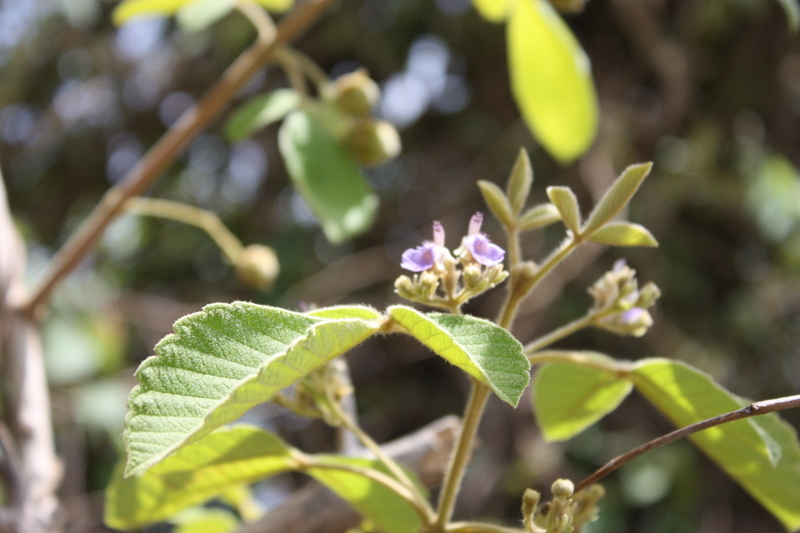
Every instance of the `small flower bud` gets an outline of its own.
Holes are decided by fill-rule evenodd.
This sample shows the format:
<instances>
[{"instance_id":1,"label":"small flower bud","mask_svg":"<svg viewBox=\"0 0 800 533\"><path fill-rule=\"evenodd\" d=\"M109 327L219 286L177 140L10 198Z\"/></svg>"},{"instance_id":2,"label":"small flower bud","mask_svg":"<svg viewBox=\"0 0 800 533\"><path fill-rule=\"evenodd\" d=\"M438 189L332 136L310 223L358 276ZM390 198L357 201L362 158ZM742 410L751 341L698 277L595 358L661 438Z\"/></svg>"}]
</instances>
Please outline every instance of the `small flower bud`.
<instances>
[{"instance_id":1,"label":"small flower bud","mask_svg":"<svg viewBox=\"0 0 800 533\"><path fill-rule=\"evenodd\" d=\"M540 493L532 489L528 488L523 495L522 508L523 520L525 528L529 531L532 532L536 530L536 526L534 524L534 520L538 505L541 497Z\"/></svg>"},{"instance_id":2,"label":"small flower bud","mask_svg":"<svg viewBox=\"0 0 800 533\"><path fill-rule=\"evenodd\" d=\"M657 300L661 295L660 289L654 283L650 282L645 285L639 292L639 296L634 306L646 309L654 305Z\"/></svg>"},{"instance_id":3,"label":"small flower bud","mask_svg":"<svg viewBox=\"0 0 800 533\"><path fill-rule=\"evenodd\" d=\"M558 479L552 484L551 489L553 495L557 498L568 498L572 496L574 492L574 485L572 481L565 479Z\"/></svg>"},{"instance_id":4,"label":"small flower bud","mask_svg":"<svg viewBox=\"0 0 800 533\"><path fill-rule=\"evenodd\" d=\"M408 276L402 275L395 280L395 290L398 295L405 299L411 299L415 298L416 294L415 288L413 283Z\"/></svg>"},{"instance_id":5,"label":"small flower bud","mask_svg":"<svg viewBox=\"0 0 800 533\"><path fill-rule=\"evenodd\" d=\"M420 274L418 285L422 296L429 299L433 297L439 285L439 276L427 271Z\"/></svg>"},{"instance_id":6,"label":"small flower bud","mask_svg":"<svg viewBox=\"0 0 800 533\"><path fill-rule=\"evenodd\" d=\"M354 72L338 77L331 85L331 100L342 110L355 116L368 117L380 98L380 90L378 86L368 75L365 69L360 69Z\"/></svg>"},{"instance_id":7,"label":"small flower bud","mask_svg":"<svg viewBox=\"0 0 800 533\"><path fill-rule=\"evenodd\" d=\"M546 529L547 533L562 533L568 530L572 521L572 517L567 514L553 512L548 515L546 523Z\"/></svg>"},{"instance_id":8,"label":"small flower bud","mask_svg":"<svg viewBox=\"0 0 800 533\"><path fill-rule=\"evenodd\" d=\"M483 274L479 265L471 264L464 267L463 272L463 276L464 282L468 288L474 289L478 286L483 279Z\"/></svg>"},{"instance_id":9,"label":"small flower bud","mask_svg":"<svg viewBox=\"0 0 800 533\"><path fill-rule=\"evenodd\" d=\"M280 269L279 262L277 256L272 248L261 245L249 245L237 256L235 266L238 279L249 286L262 290L266 290L272 286L278 276Z\"/></svg>"},{"instance_id":10,"label":"small flower bud","mask_svg":"<svg viewBox=\"0 0 800 533\"><path fill-rule=\"evenodd\" d=\"M364 119L357 122L345 140L345 145L349 153L358 164L369 166L375 166L397 156L401 150L401 143L399 135L395 127L388 122L382 120Z\"/></svg>"}]
</instances>

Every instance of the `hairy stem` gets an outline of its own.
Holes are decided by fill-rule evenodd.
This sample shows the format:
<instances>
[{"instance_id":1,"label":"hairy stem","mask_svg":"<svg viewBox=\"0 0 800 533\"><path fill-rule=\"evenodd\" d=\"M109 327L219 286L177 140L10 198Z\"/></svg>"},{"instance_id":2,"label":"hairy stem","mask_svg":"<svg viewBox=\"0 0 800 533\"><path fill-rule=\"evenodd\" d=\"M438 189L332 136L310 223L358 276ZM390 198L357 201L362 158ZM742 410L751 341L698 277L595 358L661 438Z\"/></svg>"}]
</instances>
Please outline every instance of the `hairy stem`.
<instances>
[{"instance_id":1,"label":"hairy stem","mask_svg":"<svg viewBox=\"0 0 800 533\"><path fill-rule=\"evenodd\" d=\"M800 395L797 395L753 403L741 409L711 418L674 431L650 441L614 459L575 486L575 493L601 479L630 461L648 452L675 441L708 428L749 417L766 414L787 409L800 407Z\"/></svg>"},{"instance_id":2,"label":"hairy stem","mask_svg":"<svg viewBox=\"0 0 800 533\"><path fill-rule=\"evenodd\" d=\"M241 241L226 227L215 213L184 203L161 199L141 198L132 198L125 202L124 210L129 213L172 220L197 227L207 232L223 252L230 263L234 264L243 249Z\"/></svg>"},{"instance_id":3,"label":"hairy stem","mask_svg":"<svg viewBox=\"0 0 800 533\"><path fill-rule=\"evenodd\" d=\"M456 522L449 525L446 530L447 533L528 533L523 529L505 527L493 524L474 522Z\"/></svg>"},{"instance_id":4,"label":"hairy stem","mask_svg":"<svg viewBox=\"0 0 800 533\"><path fill-rule=\"evenodd\" d=\"M473 379L470 395L462 421L463 426L444 480L443 486L438 505L436 520L433 530L435 532L444 532L453 512L456 500L466 468L469 462L473 444L480 422L484 410L491 391L489 387Z\"/></svg>"},{"instance_id":5,"label":"hairy stem","mask_svg":"<svg viewBox=\"0 0 800 533\"><path fill-rule=\"evenodd\" d=\"M593 326L601 319L618 311L612 310L605 312L591 311L584 316L557 329L531 342L524 347L524 353L531 355L572 334L582 329Z\"/></svg>"},{"instance_id":6,"label":"hairy stem","mask_svg":"<svg viewBox=\"0 0 800 533\"><path fill-rule=\"evenodd\" d=\"M230 104L240 89L266 64L270 61L276 48L296 38L320 17L325 10L333 4L335 0L309 0L302 3L284 19L271 39L260 38L235 61L198 104L187 110L170 130L155 144L120 182L106 193L101 201L55 256L38 285L22 307L29 316L35 316L39 308L47 302L53 290L81 261L94 246L106 228L120 213L126 200L141 194L168 168L199 133L221 114Z\"/></svg>"}]
</instances>

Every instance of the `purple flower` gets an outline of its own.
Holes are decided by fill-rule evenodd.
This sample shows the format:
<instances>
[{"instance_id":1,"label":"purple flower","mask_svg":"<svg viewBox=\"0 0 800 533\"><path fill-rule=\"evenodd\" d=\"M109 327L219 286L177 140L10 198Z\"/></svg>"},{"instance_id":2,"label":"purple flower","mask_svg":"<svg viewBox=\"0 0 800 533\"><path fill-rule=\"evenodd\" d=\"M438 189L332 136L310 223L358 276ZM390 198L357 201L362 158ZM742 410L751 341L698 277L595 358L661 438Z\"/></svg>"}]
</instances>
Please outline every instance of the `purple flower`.
<instances>
[{"instance_id":1,"label":"purple flower","mask_svg":"<svg viewBox=\"0 0 800 533\"><path fill-rule=\"evenodd\" d=\"M485 234L480 233L483 217L482 213L478 212L470 220L468 236L464 238L463 244L469 251L475 261L485 266L492 266L500 263L504 260L505 252L502 248L492 243Z\"/></svg>"},{"instance_id":2,"label":"purple flower","mask_svg":"<svg viewBox=\"0 0 800 533\"><path fill-rule=\"evenodd\" d=\"M416 248L408 249L403 253L402 258L401 267L413 272L420 272L428 270L441 261L444 255L449 253L444 246L445 234L442 226L437 220L433 225L434 242L426 241L420 246Z\"/></svg>"},{"instance_id":3,"label":"purple flower","mask_svg":"<svg viewBox=\"0 0 800 533\"><path fill-rule=\"evenodd\" d=\"M620 322L625 325L632 325L645 319L644 316L648 313L643 308L634 307L622 313L619 318Z\"/></svg>"}]
</instances>

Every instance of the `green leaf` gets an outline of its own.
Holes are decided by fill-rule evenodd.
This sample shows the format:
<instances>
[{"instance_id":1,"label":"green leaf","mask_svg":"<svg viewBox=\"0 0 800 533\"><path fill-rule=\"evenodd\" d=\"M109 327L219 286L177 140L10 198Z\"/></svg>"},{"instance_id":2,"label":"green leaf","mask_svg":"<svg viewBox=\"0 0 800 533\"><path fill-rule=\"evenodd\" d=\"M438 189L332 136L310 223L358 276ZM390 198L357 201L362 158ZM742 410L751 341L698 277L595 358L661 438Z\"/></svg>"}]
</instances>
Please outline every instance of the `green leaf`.
<instances>
[{"instance_id":1,"label":"green leaf","mask_svg":"<svg viewBox=\"0 0 800 533\"><path fill-rule=\"evenodd\" d=\"M480 14L486 19L492 22L501 22L505 19L509 10L509 6L510 0L473 0L474 5Z\"/></svg>"},{"instance_id":2,"label":"green leaf","mask_svg":"<svg viewBox=\"0 0 800 533\"><path fill-rule=\"evenodd\" d=\"M652 162L628 166L606 192L588 218L585 226L582 231L587 235L600 228L614 217L625 207L652 169Z\"/></svg>"},{"instance_id":3,"label":"green leaf","mask_svg":"<svg viewBox=\"0 0 800 533\"><path fill-rule=\"evenodd\" d=\"M591 368L565 363L551 363L543 365L537 372L532 397L534 410L545 439L549 441L562 441L572 438L618 407L631 391L633 384L623 376Z\"/></svg>"},{"instance_id":4,"label":"green leaf","mask_svg":"<svg viewBox=\"0 0 800 533\"><path fill-rule=\"evenodd\" d=\"M792 33L796 34L800 26L800 5L797 0L778 0L785 12L787 17L787 23L789 28Z\"/></svg>"},{"instance_id":5,"label":"green leaf","mask_svg":"<svg viewBox=\"0 0 800 533\"><path fill-rule=\"evenodd\" d=\"M478 185L485 201L487 205L497 220L507 227L513 223L512 208L502 189L495 184L491 182L483 180L479 180Z\"/></svg>"},{"instance_id":6,"label":"green leaf","mask_svg":"<svg viewBox=\"0 0 800 533\"><path fill-rule=\"evenodd\" d=\"M384 533L417 533L422 529L419 516L407 502L379 483L363 476L345 471L322 468L316 468L312 466L306 472L350 504L361 514L375 523L377 529ZM380 471L391 476L391 474L380 461L375 460L327 455L314 456L315 461L329 464L367 468ZM414 479L413 474L409 473L410 478Z\"/></svg>"},{"instance_id":7,"label":"green leaf","mask_svg":"<svg viewBox=\"0 0 800 533\"><path fill-rule=\"evenodd\" d=\"M122 464L118 467L106 492L105 522L109 527L125 530L137 529L166 519L185 508L202 503L243 483L250 483L297 468L297 461L292 457L293 450L278 437L259 428L241 425L236 427L219 429L198 442L183 448L139 476L123 477Z\"/></svg>"},{"instance_id":8,"label":"green leaf","mask_svg":"<svg viewBox=\"0 0 800 533\"><path fill-rule=\"evenodd\" d=\"M540 228L562 220L558 209L552 203L543 203L535 206L526 211L519 219L518 226L521 231L527 231Z\"/></svg>"},{"instance_id":9,"label":"green leaf","mask_svg":"<svg viewBox=\"0 0 800 533\"><path fill-rule=\"evenodd\" d=\"M223 509L200 508L186 510L177 517L174 518L170 521L177 526L173 533L230 533L236 530L241 525L239 521L232 513Z\"/></svg>"},{"instance_id":10,"label":"green leaf","mask_svg":"<svg viewBox=\"0 0 800 533\"><path fill-rule=\"evenodd\" d=\"M547 0L523 0L516 2L508 24L507 41L512 92L528 126L551 155L563 163L574 160L586 151L595 138L598 120L597 100L591 77L591 69L589 59L566 24Z\"/></svg>"},{"instance_id":11,"label":"green leaf","mask_svg":"<svg viewBox=\"0 0 800 533\"><path fill-rule=\"evenodd\" d=\"M229 141L234 142L245 138L277 121L283 119L287 114L300 106L302 99L298 92L291 89L278 89L270 93L251 98L236 109L228 120L225 127L225 134Z\"/></svg>"},{"instance_id":12,"label":"green leaf","mask_svg":"<svg viewBox=\"0 0 800 533\"><path fill-rule=\"evenodd\" d=\"M256 404L268 401L274 394L358 344L378 330L377 322L358 319L327 320L284 310L242 302L231 304L213 304L176 322L175 333L165 338L155 346L156 355L147 359L136 372L140 384L131 392L124 434L128 456L125 474L130 475L147 469L181 447L198 440L220 426L235 420Z\"/></svg>"},{"instance_id":13,"label":"green leaf","mask_svg":"<svg viewBox=\"0 0 800 533\"><path fill-rule=\"evenodd\" d=\"M311 316L328 319L340 319L357 318L365 320L374 320L378 319L383 315L375 309L369 306L343 306L338 306L316 309L306 313Z\"/></svg>"},{"instance_id":14,"label":"green leaf","mask_svg":"<svg viewBox=\"0 0 800 533\"><path fill-rule=\"evenodd\" d=\"M579 205L575 194L567 187L547 187L547 193L552 203L558 210L564 223L571 232L576 236L580 234L581 219Z\"/></svg>"},{"instance_id":15,"label":"green leaf","mask_svg":"<svg viewBox=\"0 0 800 533\"><path fill-rule=\"evenodd\" d=\"M522 350L522 346L512 335L502 328L488 321L476 317L445 314L423 314L411 308L402 306L393 306L387 310L389 315L411 335L440 356L491 388L500 398L515 407L530 380L529 370L531 366Z\"/></svg>"},{"instance_id":16,"label":"green leaf","mask_svg":"<svg viewBox=\"0 0 800 533\"><path fill-rule=\"evenodd\" d=\"M749 418L713 427L688 437L737 482L791 529L800 528L800 494L799 488L800 471L797 467L800 456L796 438L785 425L777 424L774 419L765 420ZM636 389L677 426L682 427L722 414L740 409L743 402L718 385L707 375L681 362L662 359L646 359L636 364L630 375ZM775 453L775 444L787 446L782 452L788 459L782 460ZM765 433L770 436L765 441Z\"/></svg>"},{"instance_id":17,"label":"green leaf","mask_svg":"<svg viewBox=\"0 0 800 533\"><path fill-rule=\"evenodd\" d=\"M511 205L513 212L514 218L518 218L527 201L533 181L533 169L527 152L523 147L512 170L507 187L507 197Z\"/></svg>"},{"instance_id":18,"label":"green leaf","mask_svg":"<svg viewBox=\"0 0 800 533\"><path fill-rule=\"evenodd\" d=\"M344 148L310 112L302 110L292 112L282 125L279 134L279 147L285 161L286 167L294 185L320 220L323 229L330 242L338 243L363 233L370 228L376 215L379 201Z\"/></svg>"},{"instance_id":19,"label":"green leaf","mask_svg":"<svg viewBox=\"0 0 800 533\"><path fill-rule=\"evenodd\" d=\"M800 446L796 430L776 413L760 416L754 419L758 426L763 429L782 450L782 455L776 467L772 468L770 463L759 456L752 457L751 461L761 463L749 473L749 484L745 488L789 530L794 531L800 529L800 463ZM743 407L751 402L742 402Z\"/></svg>"},{"instance_id":20,"label":"green leaf","mask_svg":"<svg viewBox=\"0 0 800 533\"><path fill-rule=\"evenodd\" d=\"M596 243L615 246L636 246L657 247L658 243L651 233L647 229L640 225L628 222L612 222L607 224L600 229L591 234L588 238L589 241Z\"/></svg>"},{"instance_id":21,"label":"green leaf","mask_svg":"<svg viewBox=\"0 0 800 533\"><path fill-rule=\"evenodd\" d=\"M198 32L206 29L224 17L234 9L236 4L234 0L195 0L181 7L176 14L176 21L182 30L189 32Z\"/></svg>"},{"instance_id":22,"label":"green leaf","mask_svg":"<svg viewBox=\"0 0 800 533\"><path fill-rule=\"evenodd\" d=\"M133 18L143 16L170 16L175 14L182 8L187 5L194 2L205 3L207 0L124 0L117 5L112 14L112 20L115 25L121 25ZM254 0L259 4L271 11L282 12L287 10L294 4L294 0ZM229 0L220 0L226 2Z\"/></svg>"}]
</instances>

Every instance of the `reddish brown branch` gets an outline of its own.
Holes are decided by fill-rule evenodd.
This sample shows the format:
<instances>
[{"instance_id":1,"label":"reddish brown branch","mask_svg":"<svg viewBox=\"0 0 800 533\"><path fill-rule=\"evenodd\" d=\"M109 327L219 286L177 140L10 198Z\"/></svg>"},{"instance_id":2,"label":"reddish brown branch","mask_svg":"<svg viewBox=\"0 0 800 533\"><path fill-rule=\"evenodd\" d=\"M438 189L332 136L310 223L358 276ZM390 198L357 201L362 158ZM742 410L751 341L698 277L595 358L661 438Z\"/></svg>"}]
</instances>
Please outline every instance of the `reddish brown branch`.
<instances>
[{"instance_id":1,"label":"reddish brown branch","mask_svg":"<svg viewBox=\"0 0 800 533\"><path fill-rule=\"evenodd\" d=\"M800 407L800 395L786 397L756 402L744 408L699 422L674 431L646 443L616 458L576 485L575 492L579 491L609 474L629 462L650 451L708 428L742 419L787 409Z\"/></svg>"},{"instance_id":2,"label":"reddish brown branch","mask_svg":"<svg viewBox=\"0 0 800 533\"><path fill-rule=\"evenodd\" d=\"M35 316L40 307L47 302L52 291L62 279L72 271L93 247L108 225L121 213L124 202L130 198L141 194L158 178L197 135L201 132L227 108L239 90L269 61L278 47L293 40L320 17L324 10L332 4L334 0L308 0L301 4L280 23L273 40L259 39L228 68L222 77L206 94L200 102L185 112L177 122L143 157L124 177L119 184L110 189L88 217L59 251L45 273L42 280L30 297L23 304L24 311L30 316Z\"/></svg>"}]
</instances>

